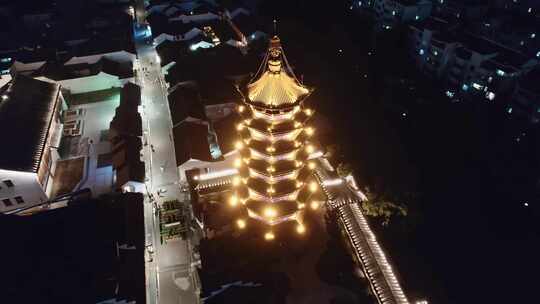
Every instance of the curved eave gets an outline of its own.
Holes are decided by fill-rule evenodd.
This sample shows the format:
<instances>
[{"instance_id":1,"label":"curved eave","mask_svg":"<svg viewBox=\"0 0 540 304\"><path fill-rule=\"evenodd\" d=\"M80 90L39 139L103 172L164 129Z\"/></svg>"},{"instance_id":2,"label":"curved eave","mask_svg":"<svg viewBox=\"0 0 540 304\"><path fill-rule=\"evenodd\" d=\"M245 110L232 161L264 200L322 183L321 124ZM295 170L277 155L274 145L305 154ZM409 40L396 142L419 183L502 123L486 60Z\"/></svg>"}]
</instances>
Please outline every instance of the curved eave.
<instances>
[{"instance_id":1,"label":"curved eave","mask_svg":"<svg viewBox=\"0 0 540 304\"><path fill-rule=\"evenodd\" d=\"M273 105L269 104L259 101L254 101L250 99L249 98L245 88L241 94L244 98L244 102L249 105L254 106L254 107L267 110L267 109L274 110L290 110L296 106L301 104L311 95L314 90L314 88L306 87L308 89L308 93L304 94L304 95L299 97L295 102L291 103L286 103L279 105Z\"/></svg>"}]
</instances>

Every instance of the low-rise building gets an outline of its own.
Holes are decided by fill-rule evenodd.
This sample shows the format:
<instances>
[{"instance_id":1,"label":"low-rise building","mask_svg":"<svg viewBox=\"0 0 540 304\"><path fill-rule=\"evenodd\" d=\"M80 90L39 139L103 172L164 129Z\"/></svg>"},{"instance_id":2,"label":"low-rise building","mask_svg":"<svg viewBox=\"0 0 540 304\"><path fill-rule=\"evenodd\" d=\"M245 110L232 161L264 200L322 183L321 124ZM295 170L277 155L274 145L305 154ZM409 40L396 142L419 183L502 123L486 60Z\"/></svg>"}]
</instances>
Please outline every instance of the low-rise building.
<instances>
[{"instance_id":1,"label":"low-rise building","mask_svg":"<svg viewBox=\"0 0 540 304\"><path fill-rule=\"evenodd\" d=\"M112 148L112 158L113 172L115 179L115 188L120 191L125 192L138 192L143 193L145 190L144 182L145 176L145 169L144 162L141 161L141 154L142 144L141 139L142 135L142 120L138 108L141 102L141 94L140 87L132 83L128 83L122 88L120 104L116 109L115 115L110 124L109 134L109 138Z\"/></svg>"},{"instance_id":2,"label":"low-rise building","mask_svg":"<svg viewBox=\"0 0 540 304\"><path fill-rule=\"evenodd\" d=\"M423 25L411 26L411 53L418 68L427 76L438 79L447 89L446 95L451 98L458 98L468 99L480 97L492 100L500 96L508 96L514 93L518 79L539 64L539 60L526 56L518 51L507 47L496 42L470 33L454 29L444 20L437 18L429 18Z\"/></svg>"},{"instance_id":3,"label":"low-rise building","mask_svg":"<svg viewBox=\"0 0 540 304\"><path fill-rule=\"evenodd\" d=\"M522 76L518 83L516 90L512 97L511 101L506 109L507 113L511 115L517 114L518 115L527 117L532 123L536 123L540 122L540 68L537 68Z\"/></svg>"},{"instance_id":4,"label":"low-rise building","mask_svg":"<svg viewBox=\"0 0 540 304\"><path fill-rule=\"evenodd\" d=\"M378 29L390 29L398 24L401 24L424 20L430 16L433 2L425 0L368 0L366 1L359 1L352 5L351 10L356 8L361 11L368 12L374 16Z\"/></svg>"},{"instance_id":5,"label":"low-rise building","mask_svg":"<svg viewBox=\"0 0 540 304\"><path fill-rule=\"evenodd\" d=\"M20 75L0 89L0 127L2 134L3 147L0 151L0 212L29 207L48 200L54 179L56 163L59 158L57 150L60 142L62 131L61 112L67 108L59 85L42 81Z\"/></svg>"}]
</instances>

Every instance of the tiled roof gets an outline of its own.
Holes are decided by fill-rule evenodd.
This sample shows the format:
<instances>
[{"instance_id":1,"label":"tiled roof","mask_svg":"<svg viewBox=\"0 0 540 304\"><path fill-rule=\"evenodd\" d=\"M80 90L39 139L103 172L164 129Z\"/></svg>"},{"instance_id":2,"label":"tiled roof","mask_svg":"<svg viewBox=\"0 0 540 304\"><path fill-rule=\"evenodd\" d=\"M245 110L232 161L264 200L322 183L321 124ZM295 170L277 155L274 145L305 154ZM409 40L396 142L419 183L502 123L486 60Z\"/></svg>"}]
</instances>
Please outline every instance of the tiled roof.
<instances>
[{"instance_id":1,"label":"tiled roof","mask_svg":"<svg viewBox=\"0 0 540 304\"><path fill-rule=\"evenodd\" d=\"M0 89L0 95L8 96L6 100L0 99L0 130L4 130L2 135L3 149L0 149L0 169L33 172L37 172L45 147L46 140L49 134L55 108L59 102L60 86L56 84L50 83L19 75L9 84Z\"/></svg>"}]
</instances>

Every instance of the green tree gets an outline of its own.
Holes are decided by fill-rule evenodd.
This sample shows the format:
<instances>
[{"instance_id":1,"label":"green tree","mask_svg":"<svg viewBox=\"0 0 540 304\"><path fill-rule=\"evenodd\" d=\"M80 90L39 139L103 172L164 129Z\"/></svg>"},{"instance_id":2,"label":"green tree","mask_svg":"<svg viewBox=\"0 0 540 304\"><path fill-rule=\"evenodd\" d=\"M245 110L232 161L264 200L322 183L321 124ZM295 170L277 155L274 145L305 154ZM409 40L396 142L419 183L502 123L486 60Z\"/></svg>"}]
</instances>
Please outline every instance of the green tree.
<instances>
[{"instance_id":1,"label":"green tree","mask_svg":"<svg viewBox=\"0 0 540 304\"><path fill-rule=\"evenodd\" d=\"M353 173L353 168L351 164L347 163L340 163L337 167L337 172L340 177L345 177Z\"/></svg>"},{"instance_id":2,"label":"green tree","mask_svg":"<svg viewBox=\"0 0 540 304\"><path fill-rule=\"evenodd\" d=\"M393 216L407 216L408 210L404 202L400 200L397 196L386 192L378 193L371 192L368 188L364 193L365 193L369 200L362 202L362 208L365 214L369 216L381 219L384 226L388 225L390 221Z\"/></svg>"}]
</instances>

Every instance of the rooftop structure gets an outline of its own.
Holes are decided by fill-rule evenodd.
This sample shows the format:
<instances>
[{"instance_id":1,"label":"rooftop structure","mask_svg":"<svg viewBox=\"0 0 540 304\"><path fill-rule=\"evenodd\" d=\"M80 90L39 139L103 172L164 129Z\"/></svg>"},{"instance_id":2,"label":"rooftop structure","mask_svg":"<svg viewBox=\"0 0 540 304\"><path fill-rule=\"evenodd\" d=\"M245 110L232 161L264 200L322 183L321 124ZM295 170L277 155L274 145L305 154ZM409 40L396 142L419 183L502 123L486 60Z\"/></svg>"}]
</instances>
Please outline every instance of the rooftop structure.
<instances>
[{"instance_id":1,"label":"rooftop structure","mask_svg":"<svg viewBox=\"0 0 540 304\"><path fill-rule=\"evenodd\" d=\"M60 112L66 106L58 85L41 81L20 75L0 89L0 127L7 131L3 134L4 147L0 152L0 179L3 183L0 187L0 211L7 211L24 207L28 207L47 200L53 181L53 177L57 161L59 157L57 150L60 142L62 126L60 119Z\"/></svg>"},{"instance_id":2,"label":"rooftop structure","mask_svg":"<svg viewBox=\"0 0 540 304\"><path fill-rule=\"evenodd\" d=\"M31 172L36 172L42 160L48 135L55 111L60 101L60 86L23 76L18 76L14 81L2 90L2 97L0 103L0 127L5 130L12 130L3 134L3 141L10 143L10 149L1 149L0 154L0 168L4 169Z\"/></svg>"}]
</instances>

